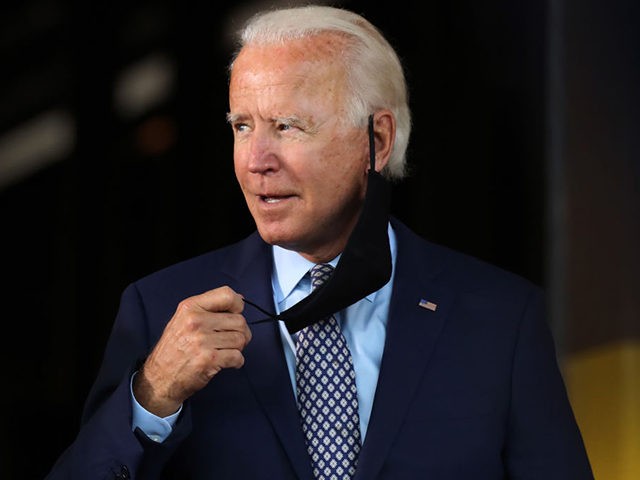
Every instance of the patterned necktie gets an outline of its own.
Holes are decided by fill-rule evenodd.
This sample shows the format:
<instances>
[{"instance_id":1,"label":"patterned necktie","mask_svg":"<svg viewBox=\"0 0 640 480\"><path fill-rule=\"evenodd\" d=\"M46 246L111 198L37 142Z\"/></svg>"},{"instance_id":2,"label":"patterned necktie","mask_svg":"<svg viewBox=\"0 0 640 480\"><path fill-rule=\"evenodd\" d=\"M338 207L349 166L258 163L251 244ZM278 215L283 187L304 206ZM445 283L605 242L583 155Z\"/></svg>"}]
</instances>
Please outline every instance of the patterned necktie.
<instances>
[{"instance_id":1,"label":"patterned necktie","mask_svg":"<svg viewBox=\"0 0 640 480\"><path fill-rule=\"evenodd\" d=\"M296 369L297 397L304 432L315 478L325 480L349 480L354 476L359 452L361 447L357 393L352 358L345 339L335 318L332 316L309 326L299 332L296 350ZM333 267L327 264L317 264L311 270L311 281L313 289L324 283L331 275Z\"/></svg>"}]
</instances>

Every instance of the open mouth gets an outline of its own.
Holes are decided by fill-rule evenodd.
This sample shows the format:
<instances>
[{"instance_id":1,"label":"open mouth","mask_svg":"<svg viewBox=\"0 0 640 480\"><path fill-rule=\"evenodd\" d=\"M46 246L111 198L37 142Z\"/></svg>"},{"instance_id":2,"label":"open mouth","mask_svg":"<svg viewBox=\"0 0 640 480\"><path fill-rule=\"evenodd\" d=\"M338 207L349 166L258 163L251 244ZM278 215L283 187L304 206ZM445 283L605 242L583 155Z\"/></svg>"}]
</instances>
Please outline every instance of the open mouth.
<instances>
[{"instance_id":1,"label":"open mouth","mask_svg":"<svg viewBox=\"0 0 640 480\"><path fill-rule=\"evenodd\" d=\"M260 197L261 201L262 201L268 204L275 204L292 197L291 195L273 196L261 195Z\"/></svg>"}]
</instances>

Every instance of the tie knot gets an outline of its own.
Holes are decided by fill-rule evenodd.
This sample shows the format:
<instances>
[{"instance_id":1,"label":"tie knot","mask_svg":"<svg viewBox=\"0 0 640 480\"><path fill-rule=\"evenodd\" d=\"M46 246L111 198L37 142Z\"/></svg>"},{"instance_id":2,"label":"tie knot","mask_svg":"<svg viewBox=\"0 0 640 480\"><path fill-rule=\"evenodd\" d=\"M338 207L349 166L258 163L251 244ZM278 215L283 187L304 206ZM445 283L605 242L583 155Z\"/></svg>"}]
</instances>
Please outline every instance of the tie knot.
<instances>
[{"instance_id":1,"label":"tie knot","mask_svg":"<svg viewBox=\"0 0 640 480\"><path fill-rule=\"evenodd\" d=\"M322 285L328 280L331 275L333 271L333 267L329 264L317 264L312 267L310 271L311 283L312 291L318 287Z\"/></svg>"}]
</instances>

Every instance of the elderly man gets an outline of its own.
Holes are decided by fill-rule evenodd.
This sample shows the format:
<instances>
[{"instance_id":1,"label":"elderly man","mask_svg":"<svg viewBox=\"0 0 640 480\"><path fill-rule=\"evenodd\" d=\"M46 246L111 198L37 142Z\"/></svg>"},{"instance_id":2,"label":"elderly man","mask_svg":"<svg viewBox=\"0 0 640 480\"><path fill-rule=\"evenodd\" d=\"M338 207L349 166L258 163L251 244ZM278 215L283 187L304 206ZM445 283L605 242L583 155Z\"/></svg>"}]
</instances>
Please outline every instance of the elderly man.
<instances>
[{"instance_id":1,"label":"elderly man","mask_svg":"<svg viewBox=\"0 0 640 480\"><path fill-rule=\"evenodd\" d=\"M241 33L241 46L231 65L228 120L233 130L235 172L258 232L236 244L166 268L130 285L125 291L99 374L87 401L80 433L47 477L51 479L379 479L590 479L592 474L557 365L539 290L523 279L420 239L387 213L385 182L402 178L410 126L405 80L399 59L382 35L365 18L343 9L311 6L267 12L254 17ZM373 272L384 272L377 281Z\"/></svg>"}]
</instances>

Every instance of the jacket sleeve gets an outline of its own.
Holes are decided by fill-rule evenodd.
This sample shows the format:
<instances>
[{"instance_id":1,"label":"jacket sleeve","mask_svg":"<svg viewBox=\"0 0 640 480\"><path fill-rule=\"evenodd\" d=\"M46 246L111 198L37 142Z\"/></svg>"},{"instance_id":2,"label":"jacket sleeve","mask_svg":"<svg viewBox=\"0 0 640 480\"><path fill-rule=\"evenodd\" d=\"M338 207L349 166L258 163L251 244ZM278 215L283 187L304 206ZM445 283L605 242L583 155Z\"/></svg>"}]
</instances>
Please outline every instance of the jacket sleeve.
<instances>
[{"instance_id":1,"label":"jacket sleeve","mask_svg":"<svg viewBox=\"0 0 640 480\"><path fill-rule=\"evenodd\" d=\"M190 431L190 412L186 404L173 432L162 444L151 441L140 430L132 431L132 409L130 387L131 376L144 359L152 346L143 303L135 285L130 285L123 293L118 314L106 347L101 367L84 406L80 429L76 438L54 465L45 480L84 480L151 479L160 478L160 471L177 447Z\"/></svg>"}]
</instances>

